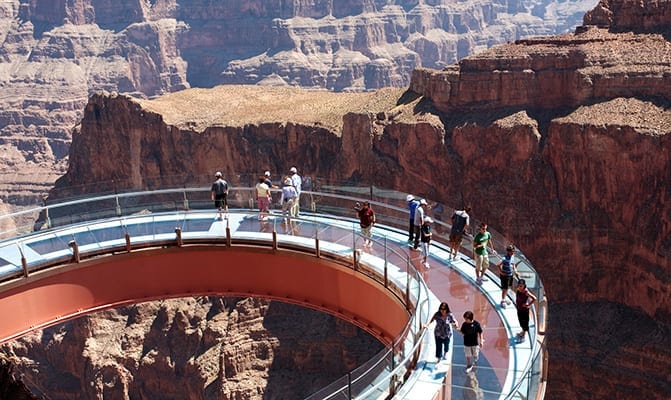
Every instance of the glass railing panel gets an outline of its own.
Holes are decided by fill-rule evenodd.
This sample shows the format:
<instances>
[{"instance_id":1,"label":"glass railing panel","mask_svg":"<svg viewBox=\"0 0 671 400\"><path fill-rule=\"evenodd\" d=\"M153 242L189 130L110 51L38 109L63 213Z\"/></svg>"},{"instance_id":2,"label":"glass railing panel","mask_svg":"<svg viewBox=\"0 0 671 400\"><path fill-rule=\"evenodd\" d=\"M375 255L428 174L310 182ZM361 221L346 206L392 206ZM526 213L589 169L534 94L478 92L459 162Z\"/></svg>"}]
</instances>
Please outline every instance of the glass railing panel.
<instances>
[{"instance_id":1,"label":"glass railing panel","mask_svg":"<svg viewBox=\"0 0 671 400\"><path fill-rule=\"evenodd\" d=\"M132 193L133 186L128 182L114 182L114 194L97 198L77 197L76 191L84 193L91 190L80 188L71 191L73 201L67 203L49 204L48 213L43 209L30 210L24 215L14 214L0 218L0 238L28 232L37 229L47 229L94 220L114 219L120 216L133 216L118 221L118 226L70 231L54 236L40 236L22 244L34 257L27 257L29 270L54 258L72 255L72 250L68 243L73 240L84 250L119 245L127 232L134 243L141 241L171 240L176 237L175 228L180 228L183 234L206 236L216 212L209 197L209 188L212 178L208 176L191 177L175 176L150 179L143 183L147 188L160 189L149 193ZM295 227L283 230L278 207L279 191L273 191L272 224L261 225L248 214L232 231L233 236L247 232L257 234L277 232L279 245L295 240L282 235L291 235L314 244L315 238L351 249L361 240L356 214L352 207L356 201L370 200L379 222L392 228L384 231L373 229L376 250L370 254L384 261L374 269L362 270L379 280L387 265L389 277L401 271L407 274L404 282L393 281L389 288L402 299L408 298L415 312L403 345L393 351L393 364L403 367L402 363L407 361L410 338L418 333L421 320L427 320L432 310L424 310L417 302L423 296L421 276L409 262L407 251L390 251L391 245L403 244L407 236L409 217L404 193L370 186L361 186L345 182L328 183L309 177L307 185L304 177L304 191L301 197L301 217L296 219ZM231 215L256 209L253 186L257 178L256 173L226 177L230 185L229 204ZM542 334L545 330L547 309L542 284L533 267L522 252L518 251L518 271L540 300L534 314ZM449 220L452 209L426 199L434 207L426 213L436 219ZM447 244L450 225L437 221L434 225L434 239ZM532 392L537 385L533 384L536 365L526 373L530 383L517 379L522 392ZM501 235L490 228L495 249L502 255L508 241ZM160 216L162 212L177 213L186 210L202 210L204 216L190 217ZM327 217L310 215L313 211L331 214L330 224L341 225L338 231L320 226ZM10 272L17 272L17 262L3 258L0 262L0 270L4 267ZM466 236L460 251L471 258L471 236ZM489 268L494 277L499 274L496 265L500 259L497 255L491 255ZM479 221L472 219L471 225L473 232ZM35 255L44 258L37 263ZM533 337L539 332L532 328Z\"/></svg>"}]
</instances>

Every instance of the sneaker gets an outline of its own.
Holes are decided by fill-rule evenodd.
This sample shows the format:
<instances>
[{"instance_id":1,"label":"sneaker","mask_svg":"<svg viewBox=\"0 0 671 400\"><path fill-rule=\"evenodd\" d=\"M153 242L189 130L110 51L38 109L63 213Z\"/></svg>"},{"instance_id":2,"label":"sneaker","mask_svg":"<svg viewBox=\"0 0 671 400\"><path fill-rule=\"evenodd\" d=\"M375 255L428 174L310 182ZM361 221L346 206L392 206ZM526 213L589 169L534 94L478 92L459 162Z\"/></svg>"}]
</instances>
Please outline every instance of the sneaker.
<instances>
[{"instance_id":1,"label":"sneaker","mask_svg":"<svg viewBox=\"0 0 671 400\"><path fill-rule=\"evenodd\" d=\"M510 300L506 299L505 300L506 305L511 305L512 304Z\"/></svg>"},{"instance_id":2,"label":"sneaker","mask_svg":"<svg viewBox=\"0 0 671 400\"><path fill-rule=\"evenodd\" d=\"M482 284L482 280L479 276L476 280L476 282L479 286L480 285Z\"/></svg>"},{"instance_id":3,"label":"sneaker","mask_svg":"<svg viewBox=\"0 0 671 400\"><path fill-rule=\"evenodd\" d=\"M466 373L470 373L473 369L473 365L468 365L466 368Z\"/></svg>"},{"instance_id":4,"label":"sneaker","mask_svg":"<svg viewBox=\"0 0 671 400\"><path fill-rule=\"evenodd\" d=\"M520 335L518 336L517 337L517 342L520 343L524 343L525 341L525 336Z\"/></svg>"},{"instance_id":5,"label":"sneaker","mask_svg":"<svg viewBox=\"0 0 671 400\"><path fill-rule=\"evenodd\" d=\"M488 280L489 279L484 276L481 277L481 282L488 281Z\"/></svg>"},{"instance_id":6,"label":"sneaker","mask_svg":"<svg viewBox=\"0 0 671 400\"><path fill-rule=\"evenodd\" d=\"M506 302L502 300L500 303L501 307L501 308L505 309L506 307Z\"/></svg>"}]
</instances>

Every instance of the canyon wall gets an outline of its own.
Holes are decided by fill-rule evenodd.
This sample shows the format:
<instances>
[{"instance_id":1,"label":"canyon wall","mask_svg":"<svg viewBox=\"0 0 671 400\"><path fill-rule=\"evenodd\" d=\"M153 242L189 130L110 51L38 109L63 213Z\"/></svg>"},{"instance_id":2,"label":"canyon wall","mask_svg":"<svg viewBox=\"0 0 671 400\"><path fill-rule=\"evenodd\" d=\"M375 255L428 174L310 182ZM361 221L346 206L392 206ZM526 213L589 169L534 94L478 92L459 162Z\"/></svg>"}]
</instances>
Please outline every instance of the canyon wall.
<instances>
[{"instance_id":1,"label":"canyon wall","mask_svg":"<svg viewBox=\"0 0 671 400\"><path fill-rule=\"evenodd\" d=\"M556 38L521 40L470 57L443 71L418 69L408 91L392 101L379 99L363 113L359 104L336 103L327 93L310 93L312 104L330 104L329 113L303 113L284 92L263 91L285 105L286 110L267 113L267 122L256 115L229 122L242 88L224 86L196 94L187 90L168 100L137 101L127 97L103 94L91 98L73 143L69 171L57 184L57 189L76 183L92 184L97 180L129 178L109 169L110 161L131 173L138 188L146 186L151 176L182 174L201 177L221 168L229 175L268 168L280 174L296 163L304 175L354 180L406 191L454 206L471 202L475 219L484 220L522 247L543 277L551 303L548 337L552 357L548 398L629 398L637 396L663 399L671 390L667 372L671 369L671 301L669 256L671 252L671 178L671 116L666 74L669 52L664 32L633 33L593 26ZM624 7L638 1L602 1L598 7ZM192 108L176 107L178 95L194 101ZM341 115L341 125L315 123L324 119L337 120L331 114ZM215 101L231 106L222 109L204 107ZM183 163L185 154L199 161Z\"/></svg>"},{"instance_id":2,"label":"canyon wall","mask_svg":"<svg viewBox=\"0 0 671 400\"><path fill-rule=\"evenodd\" d=\"M200 297L188 299L173 299L139 304L86 316L27 336L16 342L3 345L4 360L12 365L13 375L21 379L33 394L52 399L194 399L301 399L342 377L384 348L374 337L356 327L329 315L294 305L257 299Z\"/></svg>"},{"instance_id":3,"label":"canyon wall","mask_svg":"<svg viewBox=\"0 0 671 400\"><path fill-rule=\"evenodd\" d=\"M78 123L89 95L101 90L131 94L136 97L150 97L191 87L209 87L224 83L301 86L338 91L357 91L389 86L407 87L414 68L421 66L439 68L454 63L457 59L492 45L534 35L545 35L571 30L597 0L461 0L403 1L371 0L270 1L134 0L102 1L39 1L7 0L0 4L0 169L0 200L17 207L35 204L65 171L72 127Z\"/></svg>"}]
</instances>

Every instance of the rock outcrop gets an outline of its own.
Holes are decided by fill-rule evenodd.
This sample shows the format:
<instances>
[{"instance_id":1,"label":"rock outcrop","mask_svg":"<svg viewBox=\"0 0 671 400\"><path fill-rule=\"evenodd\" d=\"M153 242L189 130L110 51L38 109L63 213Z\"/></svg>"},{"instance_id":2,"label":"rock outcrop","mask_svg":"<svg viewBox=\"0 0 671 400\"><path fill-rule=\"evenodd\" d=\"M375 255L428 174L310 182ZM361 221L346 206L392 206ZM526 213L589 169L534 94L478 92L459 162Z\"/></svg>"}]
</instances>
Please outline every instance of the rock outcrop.
<instances>
[{"instance_id":1,"label":"rock outcrop","mask_svg":"<svg viewBox=\"0 0 671 400\"><path fill-rule=\"evenodd\" d=\"M256 96L258 109L268 109L265 115L244 115L245 104L235 104L244 88L223 86L207 91L190 90L151 101L138 101L122 96L102 95L91 98L79 131L74 137L69 170L53 194L75 183L85 184L114 179L138 188L150 186L151 176L203 176L222 168L230 175L269 167L280 174L291 164L298 164L306 175L355 180L404 190L454 206L471 201L477 220L484 220L522 247L542 275L551 301L549 338L551 365L548 398L582 397L587 391L600 399L639 396L663 399L669 392L671 304L669 256L671 252L670 158L671 104L664 76L670 50L662 32L628 33L587 26L574 34L552 39L518 41L465 59L445 71L418 70L408 92L392 101L377 93L360 93L340 103L328 93L305 93L286 97L287 88L263 89ZM621 10L640 1L600 2L601 9L617 3ZM671 3L652 2L656 6L671 7ZM280 103L284 106L273 109L266 106ZM228 104L225 110L211 104ZM301 108L310 103L317 109Z\"/></svg>"},{"instance_id":2,"label":"rock outcrop","mask_svg":"<svg viewBox=\"0 0 671 400\"><path fill-rule=\"evenodd\" d=\"M596 0L543 0L385 1L284 1L232 0L220 1L176 0L63 1L33 2L6 0L0 4L0 171L0 198L14 206L33 205L48 191L57 177L65 172L72 128L82 118L82 111L90 94L102 90L150 97L191 87L209 87L224 83L303 86L338 91L357 91L388 86L407 87L413 68L420 66L439 68L480 49L524 37L565 32L573 27Z\"/></svg>"},{"instance_id":3,"label":"rock outcrop","mask_svg":"<svg viewBox=\"0 0 671 400\"><path fill-rule=\"evenodd\" d=\"M45 398L69 399L94 398L117 399L220 399L303 398L341 377L383 349L382 344L362 330L328 315L297 306L264 300L202 297L189 299L176 299L145 303L84 317L31 335L19 341L1 346L15 370L33 393L46 394Z\"/></svg>"}]
</instances>

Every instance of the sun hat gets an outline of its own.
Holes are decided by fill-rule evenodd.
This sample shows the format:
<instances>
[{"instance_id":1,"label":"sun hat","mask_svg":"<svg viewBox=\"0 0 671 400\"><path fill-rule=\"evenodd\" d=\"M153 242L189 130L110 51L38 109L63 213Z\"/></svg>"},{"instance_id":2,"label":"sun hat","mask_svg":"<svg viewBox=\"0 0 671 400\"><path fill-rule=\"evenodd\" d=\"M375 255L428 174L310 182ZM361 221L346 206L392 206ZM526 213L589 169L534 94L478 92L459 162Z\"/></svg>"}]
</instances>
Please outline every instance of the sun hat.
<instances>
[{"instance_id":1,"label":"sun hat","mask_svg":"<svg viewBox=\"0 0 671 400\"><path fill-rule=\"evenodd\" d=\"M409 193L406 197L406 202L410 202L410 201L414 200L414 196L410 194Z\"/></svg>"}]
</instances>

